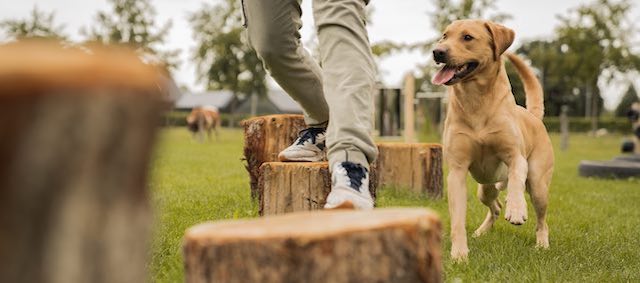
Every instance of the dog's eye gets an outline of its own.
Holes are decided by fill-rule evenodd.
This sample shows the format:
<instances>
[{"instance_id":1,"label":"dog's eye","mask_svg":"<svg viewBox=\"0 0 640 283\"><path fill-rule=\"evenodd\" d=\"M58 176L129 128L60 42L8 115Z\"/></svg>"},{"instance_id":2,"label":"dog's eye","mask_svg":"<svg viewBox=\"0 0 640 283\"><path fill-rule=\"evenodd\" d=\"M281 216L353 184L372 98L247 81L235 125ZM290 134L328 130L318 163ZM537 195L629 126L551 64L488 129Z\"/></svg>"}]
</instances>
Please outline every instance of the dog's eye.
<instances>
[{"instance_id":1,"label":"dog's eye","mask_svg":"<svg viewBox=\"0 0 640 283\"><path fill-rule=\"evenodd\" d=\"M463 39L466 41L470 41L474 39L471 35L464 35Z\"/></svg>"},{"instance_id":2,"label":"dog's eye","mask_svg":"<svg viewBox=\"0 0 640 283\"><path fill-rule=\"evenodd\" d=\"M447 38L447 34L446 33L442 35L442 39L446 39Z\"/></svg>"}]
</instances>

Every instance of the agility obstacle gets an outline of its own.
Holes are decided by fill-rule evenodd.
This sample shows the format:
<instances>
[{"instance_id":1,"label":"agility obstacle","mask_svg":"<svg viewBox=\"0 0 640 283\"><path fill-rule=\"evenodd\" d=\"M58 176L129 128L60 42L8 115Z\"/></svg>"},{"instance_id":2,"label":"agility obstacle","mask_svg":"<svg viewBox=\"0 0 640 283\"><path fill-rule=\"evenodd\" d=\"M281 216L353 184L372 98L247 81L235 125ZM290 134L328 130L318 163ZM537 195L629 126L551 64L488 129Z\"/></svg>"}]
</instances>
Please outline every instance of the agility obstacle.
<instances>
[{"instance_id":1,"label":"agility obstacle","mask_svg":"<svg viewBox=\"0 0 640 283\"><path fill-rule=\"evenodd\" d=\"M313 210L322 209L326 203L326 199L331 190L331 178L327 162L269 162L263 164L260 169L260 176L258 189L259 201L259 215L270 215ZM375 201L377 184L376 179L376 171L373 167L370 174L369 190Z\"/></svg>"},{"instance_id":2,"label":"agility obstacle","mask_svg":"<svg viewBox=\"0 0 640 283\"><path fill-rule=\"evenodd\" d=\"M255 199L259 198L259 193L258 183L260 176L260 166L266 162L274 162L278 161L278 154L293 143L296 139L300 131L306 128L303 115L271 115L269 116L261 116L246 120L241 123L244 128L244 158L246 162L246 168L249 173L251 190L251 196Z\"/></svg>"},{"instance_id":3,"label":"agility obstacle","mask_svg":"<svg viewBox=\"0 0 640 283\"><path fill-rule=\"evenodd\" d=\"M418 143L378 143L379 154L376 163L378 186L383 187L395 187L401 189L407 189L416 193L420 193L425 194L431 198L438 199L443 196L442 146L438 144Z\"/></svg>"},{"instance_id":4,"label":"agility obstacle","mask_svg":"<svg viewBox=\"0 0 640 283\"><path fill-rule=\"evenodd\" d=\"M295 213L250 220L222 221L197 225L186 231L184 249L185 277L187 283L214 282L289 282L293 283L346 282L442 282L441 243L441 222L436 214L426 209L408 209L380 209L368 211L337 210Z\"/></svg>"},{"instance_id":5,"label":"agility obstacle","mask_svg":"<svg viewBox=\"0 0 640 283\"><path fill-rule=\"evenodd\" d=\"M0 46L0 190L0 282L147 282L148 239L151 221L147 184L147 170L156 132L160 121L164 103L159 93L156 70L142 63L134 53L90 47L91 51L63 47L56 43L43 43L26 42Z\"/></svg>"},{"instance_id":6,"label":"agility obstacle","mask_svg":"<svg viewBox=\"0 0 640 283\"><path fill-rule=\"evenodd\" d=\"M315 163L277 162L277 155L295 140L299 131L305 128L303 117L299 115L270 115L251 119L243 122L245 134L244 157L250 177L251 196L258 199L260 215L268 215L319 209L323 207L331 187L330 173L326 162ZM385 186L408 190L426 195L434 199L441 199L443 190L442 173L442 147L438 144L416 143L378 143L379 155L377 161L370 165L369 188L374 199L378 186Z\"/></svg>"}]
</instances>

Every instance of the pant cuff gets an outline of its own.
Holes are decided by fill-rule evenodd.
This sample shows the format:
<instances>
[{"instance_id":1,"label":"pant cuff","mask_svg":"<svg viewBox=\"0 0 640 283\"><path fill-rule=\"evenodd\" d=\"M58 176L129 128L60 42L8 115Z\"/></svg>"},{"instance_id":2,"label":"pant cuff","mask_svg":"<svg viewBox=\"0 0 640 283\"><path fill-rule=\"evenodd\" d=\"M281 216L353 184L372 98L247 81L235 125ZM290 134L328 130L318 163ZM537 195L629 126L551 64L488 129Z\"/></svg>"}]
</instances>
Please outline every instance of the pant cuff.
<instances>
[{"instance_id":1,"label":"pant cuff","mask_svg":"<svg viewBox=\"0 0 640 283\"><path fill-rule=\"evenodd\" d=\"M305 115L304 119L307 126L307 127L322 128L326 128L328 125L328 120L326 121L321 122L312 118L307 115Z\"/></svg>"},{"instance_id":2,"label":"pant cuff","mask_svg":"<svg viewBox=\"0 0 640 283\"><path fill-rule=\"evenodd\" d=\"M329 166L331 172L335 164L347 161L354 163L359 164L363 166L369 171L370 166L365 154L360 151L354 150L340 150L334 153L333 153L328 156Z\"/></svg>"}]
</instances>

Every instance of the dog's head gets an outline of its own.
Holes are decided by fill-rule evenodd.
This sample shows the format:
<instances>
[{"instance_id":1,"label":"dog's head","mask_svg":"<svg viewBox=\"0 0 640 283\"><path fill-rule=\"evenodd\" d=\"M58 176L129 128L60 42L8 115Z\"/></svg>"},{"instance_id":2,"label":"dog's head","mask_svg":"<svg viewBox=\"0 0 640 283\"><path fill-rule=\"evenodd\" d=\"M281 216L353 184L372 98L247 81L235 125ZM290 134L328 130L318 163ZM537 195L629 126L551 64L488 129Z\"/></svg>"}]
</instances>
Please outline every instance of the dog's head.
<instances>
[{"instance_id":1,"label":"dog's head","mask_svg":"<svg viewBox=\"0 0 640 283\"><path fill-rule=\"evenodd\" d=\"M486 75L492 76L496 74L485 74L489 69L487 67L500 62L500 57L513 42L515 35L514 31L506 27L489 21L479 20L459 20L450 24L443 33L442 37L438 42L433 52L434 60L438 63L444 64L441 70L438 71L432 80L432 84L443 85L452 85L457 83L466 81L474 77Z\"/></svg>"}]
</instances>

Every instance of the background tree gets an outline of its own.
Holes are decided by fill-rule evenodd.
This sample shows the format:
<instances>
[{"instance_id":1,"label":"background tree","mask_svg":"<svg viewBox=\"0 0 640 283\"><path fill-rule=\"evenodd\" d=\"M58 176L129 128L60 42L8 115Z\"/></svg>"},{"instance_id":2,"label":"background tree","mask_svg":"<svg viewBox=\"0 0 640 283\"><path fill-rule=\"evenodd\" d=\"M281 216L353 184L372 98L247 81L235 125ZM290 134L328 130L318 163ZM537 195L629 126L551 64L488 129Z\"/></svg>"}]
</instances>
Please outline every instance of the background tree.
<instances>
[{"instance_id":1,"label":"background tree","mask_svg":"<svg viewBox=\"0 0 640 283\"><path fill-rule=\"evenodd\" d=\"M67 36L64 32L64 26L55 24L55 13L46 13L39 10L35 5L28 19L13 19L0 21L0 28L8 38L10 40L18 40L28 38L53 39L56 40L66 40Z\"/></svg>"},{"instance_id":2,"label":"background tree","mask_svg":"<svg viewBox=\"0 0 640 283\"><path fill-rule=\"evenodd\" d=\"M434 12L428 13L431 23L431 28L439 35L426 41L410 44L403 44L390 41L384 41L376 43L372 47L374 55L381 57L387 56L397 51L418 49L430 54L434 44L440 38L439 34L443 31L445 27L455 20L464 19L487 19L496 22L502 22L512 17L505 13L499 12L496 4L498 0L460 0L456 1L446 0L431 0L434 7Z\"/></svg>"},{"instance_id":3,"label":"background tree","mask_svg":"<svg viewBox=\"0 0 640 283\"><path fill-rule=\"evenodd\" d=\"M155 20L156 12L149 0L107 0L111 6L111 12L103 11L98 12L95 18L95 22L89 30L84 29L80 32L88 37L88 41L94 41L106 44L125 45L137 51L145 60L157 65L163 65L169 70L175 69L178 64L178 50L170 50L166 51L160 50L159 46L165 43L167 35L172 24L169 20L161 26L156 28Z\"/></svg>"},{"instance_id":4,"label":"background tree","mask_svg":"<svg viewBox=\"0 0 640 283\"><path fill-rule=\"evenodd\" d=\"M266 73L261 62L256 53L243 38L244 29L242 23L242 14L239 0L223 0L220 4L213 6L205 3L200 10L190 15L189 20L193 29L195 39L197 44L193 58L197 66L197 75L199 80L206 83L207 89L215 90L224 89L232 91L236 95L241 97L253 95L262 96L267 95Z\"/></svg>"},{"instance_id":5,"label":"background tree","mask_svg":"<svg viewBox=\"0 0 640 283\"><path fill-rule=\"evenodd\" d=\"M580 102L573 93L573 87L579 84L575 76L571 74L570 63L573 59L564 52L561 44L557 39L551 40L536 40L523 43L516 52L524 55L530 59L532 65L538 72L539 78L543 87L545 98L545 115L550 116L556 116L560 114L561 106L567 104L573 104L574 110L578 109L583 109L583 107L576 107L576 103ZM507 68L513 91L519 105L524 105L524 92L521 81L515 72L511 71L509 63Z\"/></svg>"},{"instance_id":6,"label":"background tree","mask_svg":"<svg viewBox=\"0 0 640 283\"><path fill-rule=\"evenodd\" d=\"M631 108L631 105L635 102L639 102L640 100L640 99L636 90L632 83L630 85L627 91L618 105L615 110L615 116L620 117L626 117L627 113Z\"/></svg>"},{"instance_id":7,"label":"background tree","mask_svg":"<svg viewBox=\"0 0 640 283\"><path fill-rule=\"evenodd\" d=\"M628 0L615 1L611 0L597 0L587 4L581 5L566 15L560 17L561 23L556 29L555 37L548 41L534 41L525 43L519 50L531 59L533 66L540 71L545 91L545 106L549 115L558 115L561 104L570 104L572 108L571 115L576 116L585 116L594 117L593 128L597 126L597 118L602 111L603 100L598 85L599 80L609 81L615 72L626 72L632 70L637 70L640 66L640 57L633 52L631 40L637 32L629 16L632 6L632 2Z\"/></svg>"},{"instance_id":8,"label":"background tree","mask_svg":"<svg viewBox=\"0 0 640 283\"><path fill-rule=\"evenodd\" d=\"M567 16L560 18L562 23L556 32L570 70L570 74L576 78L577 83L576 87L581 90L579 96L584 96L586 116L598 117L601 111L603 102L597 82L601 78L607 80L611 80L611 75L604 75L603 70L610 69L625 72L640 67L640 58L631 51L631 36L637 32L628 16L632 6L630 0L615 1L611 0L598 0L579 7Z\"/></svg>"}]
</instances>

